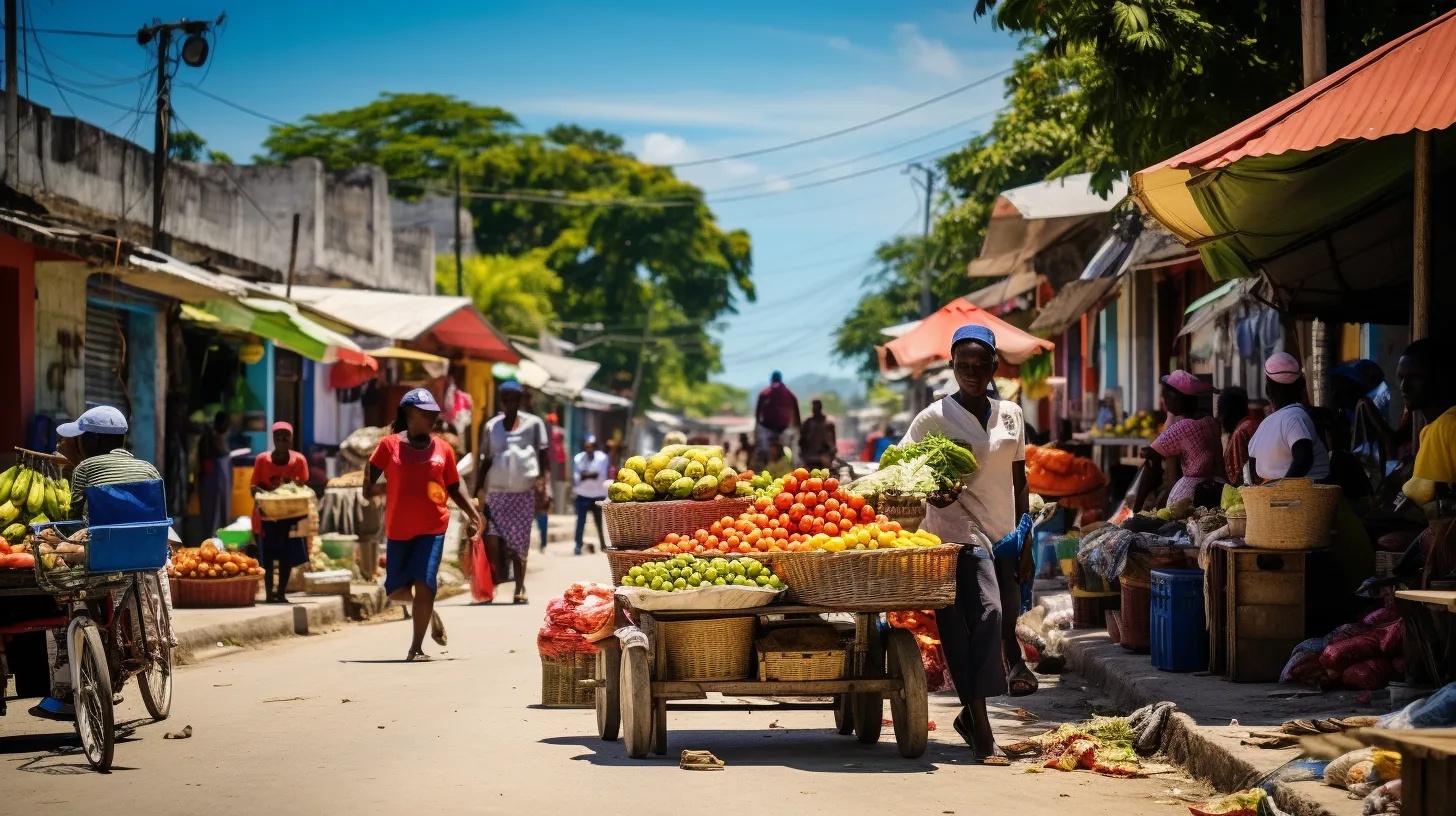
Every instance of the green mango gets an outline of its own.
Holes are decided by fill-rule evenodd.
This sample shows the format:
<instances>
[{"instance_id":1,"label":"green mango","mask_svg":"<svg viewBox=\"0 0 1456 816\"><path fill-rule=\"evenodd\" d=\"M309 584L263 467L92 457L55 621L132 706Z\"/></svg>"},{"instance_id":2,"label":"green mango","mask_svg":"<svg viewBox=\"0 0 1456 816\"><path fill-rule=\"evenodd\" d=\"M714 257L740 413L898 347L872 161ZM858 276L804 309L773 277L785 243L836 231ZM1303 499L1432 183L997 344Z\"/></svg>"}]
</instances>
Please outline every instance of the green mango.
<instances>
[{"instance_id":1,"label":"green mango","mask_svg":"<svg viewBox=\"0 0 1456 816\"><path fill-rule=\"evenodd\" d=\"M639 455L628 458L624 464L625 468L633 471L640 477L645 474L648 464L647 459Z\"/></svg>"},{"instance_id":2,"label":"green mango","mask_svg":"<svg viewBox=\"0 0 1456 816\"><path fill-rule=\"evenodd\" d=\"M652 486L659 494L665 494L669 492L671 485L679 479L683 478L684 474L678 471L669 468L661 470L656 473L652 482Z\"/></svg>"},{"instance_id":3,"label":"green mango","mask_svg":"<svg viewBox=\"0 0 1456 816\"><path fill-rule=\"evenodd\" d=\"M642 483L632 487L633 500L640 502L649 502L656 499L656 492L651 484Z\"/></svg>"},{"instance_id":4,"label":"green mango","mask_svg":"<svg viewBox=\"0 0 1456 816\"><path fill-rule=\"evenodd\" d=\"M702 500L711 499L717 495L719 488L719 483L716 477L706 475L697 481L692 492L693 498Z\"/></svg>"},{"instance_id":5,"label":"green mango","mask_svg":"<svg viewBox=\"0 0 1456 816\"><path fill-rule=\"evenodd\" d=\"M608 487L608 498L613 502L629 502L634 500L634 486L621 481L612 482ZM642 484L639 480L638 484Z\"/></svg>"},{"instance_id":6,"label":"green mango","mask_svg":"<svg viewBox=\"0 0 1456 816\"><path fill-rule=\"evenodd\" d=\"M668 492L671 497L677 499L686 499L691 497L695 484L695 479L685 475L672 483Z\"/></svg>"},{"instance_id":7,"label":"green mango","mask_svg":"<svg viewBox=\"0 0 1456 816\"><path fill-rule=\"evenodd\" d=\"M708 474L704 465L695 461L687 461L682 471L683 476L696 480Z\"/></svg>"},{"instance_id":8,"label":"green mango","mask_svg":"<svg viewBox=\"0 0 1456 816\"><path fill-rule=\"evenodd\" d=\"M617 475L617 481L630 487L643 482L640 475L636 470L625 467L620 469Z\"/></svg>"}]
</instances>

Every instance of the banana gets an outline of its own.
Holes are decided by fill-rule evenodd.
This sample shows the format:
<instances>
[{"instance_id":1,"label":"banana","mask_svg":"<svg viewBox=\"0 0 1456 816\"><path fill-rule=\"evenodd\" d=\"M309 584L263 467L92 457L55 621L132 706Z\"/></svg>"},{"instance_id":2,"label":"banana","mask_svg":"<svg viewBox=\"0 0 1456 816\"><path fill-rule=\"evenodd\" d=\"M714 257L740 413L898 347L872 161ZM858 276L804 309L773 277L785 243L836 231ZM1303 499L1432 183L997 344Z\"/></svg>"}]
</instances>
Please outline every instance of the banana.
<instances>
[{"instance_id":1,"label":"banana","mask_svg":"<svg viewBox=\"0 0 1456 816\"><path fill-rule=\"evenodd\" d=\"M18 523L13 523L0 532L0 537L11 543L15 543L24 539L28 532L28 528L24 524Z\"/></svg>"},{"instance_id":2,"label":"banana","mask_svg":"<svg viewBox=\"0 0 1456 816\"><path fill-rule=\"evenodd\" d=\"M46 515L53 519L58 519L62 517L60 512L58 496L55 483L47 478L45 486L42 510Z\"/></svg>"},{"instance_id":3,"label":"banana","mask_svg":"<svg viewBox=\"0 0 1456 816\"><path fill-rule=\"evenodd\" d=\"M39 513L42 509L45 497L45 487L43 478L38 474L30 481L32 481L26 501L26 509L32 514Z\"/></svg>"},{"instance_id":4,"label":"banana","mask_svg":"<svg viewBox=\"0 0 1456 816\"><path fill-rule=\"evenodd\" d=\"M2 504L0 504L0 529L14 522L19 516L19 509L15 507L13 503L7 500Z\"/></svg>"},{"instance_id":5,"label":"banana","mask_svg":"<svg viewBox=\"0 0 1456 816\"><path fill-rule=\"evenodd\" d=\"M39 513L32 517L29 522L30 525L45 524L49 523L52 521L45 513Z\"/></svg>"},{"instance_id":6,"label":"banana","mask_svg":"<svg viewBox=\"0 0 1456 816\"><path fill-rule=\"evenodd\" d=\"M22 467L18 473L13 483L9 498L14 502L23 502L27 500L32 478L32 473L29 469Z\"/></svg>"},{"instance_id":7,"label":"banana","mask_svg":"<svg viewBox=\"0 0 1456 816\"><path fill-rule=\"evenodd\" d=\"M20 469L20 465L17 464L0 474L0 497L8 497L11 489Z\"/></svg>"}]
</instances>

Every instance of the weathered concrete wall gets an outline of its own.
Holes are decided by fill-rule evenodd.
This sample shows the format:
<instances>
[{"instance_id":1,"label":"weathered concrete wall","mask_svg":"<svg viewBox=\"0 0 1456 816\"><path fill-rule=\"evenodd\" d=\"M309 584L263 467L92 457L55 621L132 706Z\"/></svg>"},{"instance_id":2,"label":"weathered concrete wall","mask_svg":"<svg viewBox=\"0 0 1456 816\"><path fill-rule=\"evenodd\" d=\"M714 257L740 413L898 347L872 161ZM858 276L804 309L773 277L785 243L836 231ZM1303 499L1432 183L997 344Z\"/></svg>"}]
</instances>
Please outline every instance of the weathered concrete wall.
<instances>
[{"instance_id":1,"label":"weathered concrete wall","mask_svg":"<svg viewBox=\"0 0 1456 816\"><path fill-rule=\"evenodd\" d=\"M437 244L433 230L428 226L396 227L393 232L393 264L395 269L402 272L408 271L412 277L410 281L401 280L400 290L424 295L434 293L434 260Z\"/></svg>"},{"instance_id":2,"label":"weathered concrete wall","mask_svg":"<svg viewBox=\"0 0 1456 816\"><path fill-rule=\"evenodd\" d=\"M37 262L35 285L36 319L35 412L72 419L85 411L83 355L86 308L86 283L90 270L84 262Z\"/></svg>"},{"instance_id":3,"label":"weathered concrete wall","mask_svg":"<svg viewBox=\"0 0 1456 816\"><path fill-rule=\"evenodd\" d=\"M455 226L452 216L455 211L453 198L445 196L427 196L415 201L391 200L393 222L397 230L401 228L426 226L432 229L434 234L434 254L454 254ZM468 209L462 208L458 213L461 231L462 255L468 257L476 253L474 237L473 221Z\"/></svg>"}]
</instances>

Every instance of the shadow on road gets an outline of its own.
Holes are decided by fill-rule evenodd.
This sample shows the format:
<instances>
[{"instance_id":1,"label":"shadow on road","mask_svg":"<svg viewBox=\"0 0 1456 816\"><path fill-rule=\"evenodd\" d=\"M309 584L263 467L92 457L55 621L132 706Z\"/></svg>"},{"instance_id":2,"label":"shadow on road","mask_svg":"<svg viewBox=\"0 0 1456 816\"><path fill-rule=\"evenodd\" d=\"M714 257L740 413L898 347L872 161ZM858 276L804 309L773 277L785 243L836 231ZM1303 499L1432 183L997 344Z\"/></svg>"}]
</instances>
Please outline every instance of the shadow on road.
<instances>
[{"instance_id":1,"label":"shadow on road","mask_svg":"<svg viewBox=\"0 0 1456 816\"><path fill-rule=\"evenodd\" d=\"M685 749L709 749L730 768L763 766L784 767L815 773L872 774L891 773L923 773L935 771L944 754L956 753L933 743L926 755L917 759L906 759L898 756L892 736L875 746L862 745L850 737L841 737L831 731L816 729L776 729L767 731L670 730L668 753L663 756L650 755L646 760L628 758L623 741L606 742L593 735L556 737L540 740L541 744L585 748L588 752L572 758L605 767L676 767L680 752Z\"/></svg>"},{"instance_id":2,"label":"shadow on road","mask_svg":"<svg viewBox=\"0 0 1456 816\"><path fill-rule=\"evenodd\" d=\"M425 661L401 659L345 659L337 661L342 664L412 664L416 663L423 664L450 662L464 659L460 658L447 657L434 657Z\"/></svg>"}]
</instances>

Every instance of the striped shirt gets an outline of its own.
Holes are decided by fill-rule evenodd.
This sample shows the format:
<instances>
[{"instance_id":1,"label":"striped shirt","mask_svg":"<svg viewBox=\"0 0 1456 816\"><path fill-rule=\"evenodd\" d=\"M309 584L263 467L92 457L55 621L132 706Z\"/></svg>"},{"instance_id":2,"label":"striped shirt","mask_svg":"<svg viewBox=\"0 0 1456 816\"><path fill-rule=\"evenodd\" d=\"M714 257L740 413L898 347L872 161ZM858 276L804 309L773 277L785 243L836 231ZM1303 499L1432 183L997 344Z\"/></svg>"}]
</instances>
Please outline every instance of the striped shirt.
<instances>
[{"instance_id":1,"label":"striped shirt","mask_svg":"<svg viewBox=\"0 0 1456 816\"><path fill-rule=\"evenodd\" d=\"M72 516L85 515L85 489L90 486L122 484L161 479L160 474L151 463L135 458L133 454L123 449L117 449L109 453L87 458L74 469L71 480Z\"/></svg>"}]
</instances>

